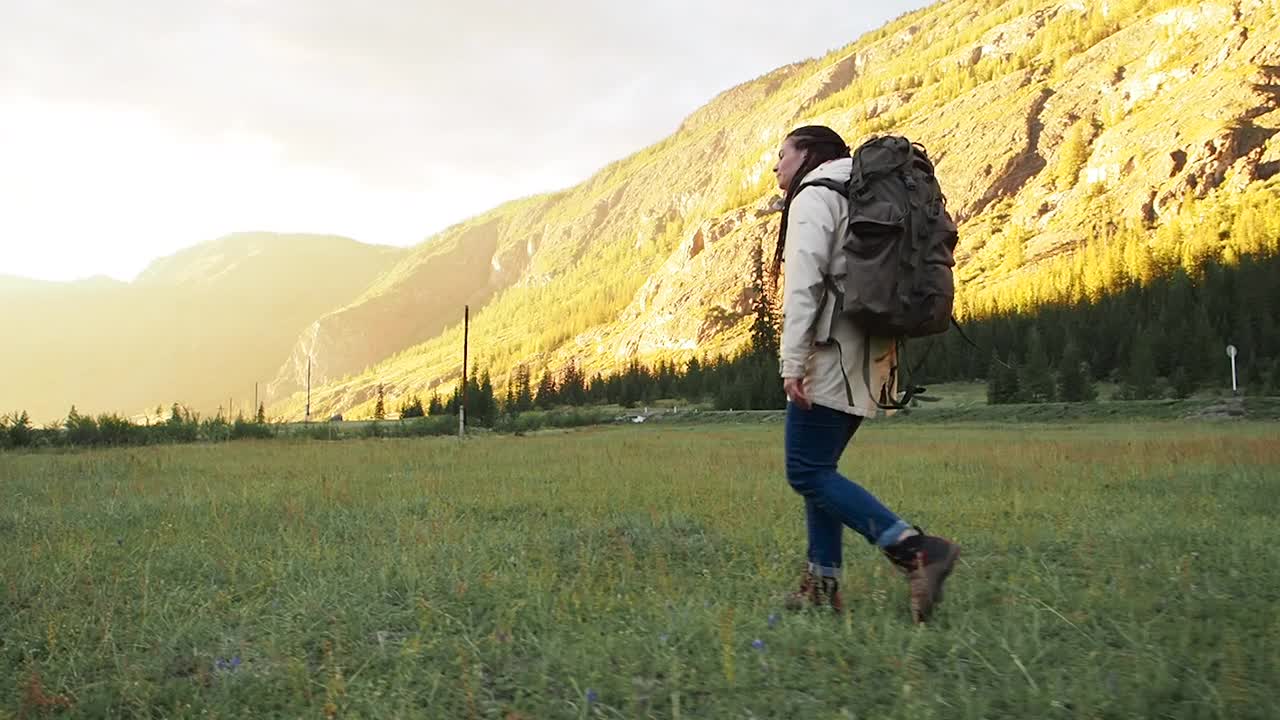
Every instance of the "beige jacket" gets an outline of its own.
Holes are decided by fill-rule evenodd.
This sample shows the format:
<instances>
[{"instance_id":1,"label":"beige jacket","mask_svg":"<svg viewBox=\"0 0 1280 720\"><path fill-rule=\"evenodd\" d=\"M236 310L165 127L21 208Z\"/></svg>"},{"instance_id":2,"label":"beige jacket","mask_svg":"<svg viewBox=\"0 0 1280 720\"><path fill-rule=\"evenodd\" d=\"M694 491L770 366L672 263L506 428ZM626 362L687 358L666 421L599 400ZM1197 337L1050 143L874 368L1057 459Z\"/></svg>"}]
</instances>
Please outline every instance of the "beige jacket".
<instances>
[{"instance_id":1,"label":"beige jacket","mask_svg":"<svg viewBox=\"0 0 1280 720\"><path fill-rule=\"evenodd\" d=\"M843 412L871 418L884 413L875 401L887 402L896 391L896 347L892 339L869 337L836 307L837 299L827 288L827 281L843 278L847 259L841 249L848 222L848 205L846 197L829 188L813 187L803 189L792 201L788 218L784 264L783 316L779 374L784 378L804 377L807 394L812 403ZM851 173L852 159L839 159L815 168L801 183L825 178L847 183Z\"/></svg>"}]
</instances>

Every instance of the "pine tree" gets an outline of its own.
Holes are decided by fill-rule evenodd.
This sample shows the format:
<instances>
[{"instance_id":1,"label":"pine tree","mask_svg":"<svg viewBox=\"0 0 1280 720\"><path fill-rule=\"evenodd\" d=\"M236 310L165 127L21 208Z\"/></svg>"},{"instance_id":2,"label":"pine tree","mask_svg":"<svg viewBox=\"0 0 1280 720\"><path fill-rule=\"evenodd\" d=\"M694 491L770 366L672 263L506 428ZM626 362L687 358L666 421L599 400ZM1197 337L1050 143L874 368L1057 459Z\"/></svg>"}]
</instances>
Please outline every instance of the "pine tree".
<instances>
[{"instance_id":1,"label":"pine tree","mask_svg":"<svg viewBox=\"0 0 1280 720\"><path fill-rule=\"evenodd\" d=\"M988 372L987 398L989 404L1006 404L1019 402L1021 397L1018 374L1012 363L1002 363L994 353Z\"/></svg>"},{"instance_id":2,"label":"pine tree","mask_svg":"<svg viewBox=\"0 0 1280 720\"><path fill-rule=\"evenodd\" d=\"M514 382L509 378L506 386L505 397L502 406L502 413L509 415L516 414L517 410L516 406Z\"/></svg>"},{"instance_id":3,"label":"pine tree","mask_svg":"<svg viewBox=\"0 0 1280 720\"><path fill-rule=\"evenodd\" d=\"M539 409L548 409L558 402L557 388L554 380L549 370L544 372L538 386L536 395L533 402Z\"/></svg>"},{"instance_id":4,"label":"pine tree","mask_svg":"<svg viewBox=\"0 0 1280 720\"><path fill-rule=\"evenodd\" d=\"M1280 357L1278 357L1272 362L1265 389L1265 393L1270 396L1280 396Z\"/></svg>"},{"instance_id":5,"label":"pine tree","mask_svg":"<svg viewBox=\"0 0 1280 720\"><path fill-rule=\"evenodd\" d=\"M441 401L438 392L433 392L428 407L428 414L432 416L438 416L445 413L445 408Z\"/></svg>"},{"instance_id":6,"label":"pine tree","mask_svg":"<svg viewBox=\"0 0 1280 720\"><path fill-rule=\"evenodd\" d=\"M92 416L81 416L73 404L65 422L68 442L73 445L84 446L96 444L98 437L98 429L97 424Z\"/></svg>"},{"instance_id":7,"label":"pine tree","mask_svg":"<svg viewBox=\"0 0 1280 720\"><path fill-rule=\"evenodd\" d=\"M1174 371L1170 378L1170 382L1175 398L1184 399L1190 397L1194 392L1196 388L1195 382L1192 378L1191 374L1184 366L1178 366Z\"/></svg>"},{"instance_id":8,"label":"pine tree","mask_svg":"<svg viewBox=\"0 0 1280 720\"><path fill-rule=\"evenodd\" d=\"M1027 335L1027 359L1020 369L1019 386L1025 399L1030 402L1052 402L1055 398L1055 388L1047 357L1043 348L1038 330L1032 325Z\"/></svg>"},{"instance_id":9,"label":"pine tree","mask_svg":"<svg viewBox=\"0 0 1280 720\"><path fill-rule=\"evenodd\" d=\"M482 374L479 383L477 408L480 425L491 426L497 415L497 404L489 370L486 369Z\"/></svg>"},{"instance_id":10,"label":"pine tree","mask_svg":"<svg viewBox=\"0 0 1280 720\"><path fill-rule=\"evenodd\" d=\"M1080 175L1080 170L1089 159L1089 144L1088 139L1085 135L1085 120L1079 120L1067 132L1057 156L1057 170L1055 179L1058 190L1070 190Z\"/></svg>"},{"instance_id":11,"label":"pine tree","mask_svg":"<svg viewBox=\"0 0 1280 720\"><path fill-rule=\"evenodd\" d=\"M423 417L426 413L419 396L415 395L406 400L402 406L400 412L400 418L405 419Z\"/></svg>"},{"instance_id":12,"label":"pine tree","mask_svg":"<svg viewBox=\"0 0 1280 720\"><path fill-rule=\"evenodd\" d=\"M1196 306L1192 313L1188 331L1174 365L1186 368L1189 381L1200 382L1210 379L1217 364L1217 358L1225 346L1214 332L1205 306L1201 304Z\"/></svg>"},{"instance_id":13,"label":"pine tree","mask_svg":"<svg viewBox=\"0 0 1280 720\"><path fill-rule=\"evenodd\" d=\"M688 362L680 384L680 394L690 402L697 402L703 394L703 365L695 355Z\"/></svg>"},{"instance_id":14,"label":"pine tree","mask_svg":"<svg viewBox=\"0 0 1280 720\"><path fill-rule=\"evenodd\" d=\"M608 401L608 381L599 373L595 373L588 384L587 394L589 402L593 404L600 404Z\"/></svg>"},{"instance_id":15,"label":"pine tree","mask_svg":"<svg viewBox=\"0 0 1280 720\"><path fill-rule=\"evenodd\" d=\"M14 447L25 447L30 445L33 440L33 433L28 413L24 410L19 413L15 413L10 421L8 432L10 445Z\"/></svg>"},{"instance_id":16,"label":"pine tree","mask_svg":"<svg viewBox=\"0 0 1280 720\"><path fill-rule=\"evenodd\" d=\"M525 412L530 410L534 407L534 403L531 385L531 376L530 371L527 365L521 364L516 371L516 412Z\"/></svg>"},{"instance_id":17,"label":"pine tree","mask_svg":"<svg viewBox=\"0 0 1280 720\"><path fill-rule=\"evenodd\" d=\"M754 296L752 300L753 321L752 326L751 352L759 356L777 359L779 350L779 343L777 325L772 301L765 282L763 268L763 253L761 245L757 243L753 251L753 267L751 286Z\"/></svg>"},{"instance_id":18,"label":"pine tree","mask_svg":"<svg viewBox=\"0 0 1280 720\"><path fill-rule=\"evenodd\" d=\"M260 402L257 412L255 420L256 424L266 424L265 410L265 406L264 402Z\"/></svg>"},{"instance_id":19,"label":"pine tree","mask_svg":"<svg viewBox=\"0 0 1280 720\"><path fill-rule=\"evenodd\" d=\"M559 389L559 401L576 407L586 403L586 390L584 377L574 361L570 361L569 365L562 371L562 378Z\"/></svg>"},{"instance_id":20,"label":"pine tree","mask_svg":"<svg viewBox=\"0 0 1280 720\"><path fill-rule=\"evenodd\" d=\"M1087 402L1096 399L1096 390L1091 375L1082 360L1078 345L1073 340L1069 339L1065 347L1059 370L1058 386L1059 398L1065 402Z\"/></svg>"},{"instance_id":21,"label":"pine tree","mask_svg":"<svg viewBox=\"0 0 1280 720\"><path fill-rule=\"evenodd\" d=\"M1144 329L1140 328L1135 336L1130 350L1129 365L1125 379L1125 395L1127 399L1136 400L1152 399L1156 394L1156 378L1154 362L1149 339Z\"/></svg>"}]
</instances>

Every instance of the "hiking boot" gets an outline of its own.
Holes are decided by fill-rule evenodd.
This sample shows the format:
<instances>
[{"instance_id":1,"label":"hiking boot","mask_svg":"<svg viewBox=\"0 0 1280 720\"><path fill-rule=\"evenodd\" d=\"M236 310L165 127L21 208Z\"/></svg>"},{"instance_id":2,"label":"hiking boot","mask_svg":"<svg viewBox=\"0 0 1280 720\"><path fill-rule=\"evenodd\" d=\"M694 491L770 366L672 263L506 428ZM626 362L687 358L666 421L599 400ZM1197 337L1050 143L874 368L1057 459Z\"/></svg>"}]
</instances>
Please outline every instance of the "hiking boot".
<instances>
[{"instance_id":1,"label":"hiking boot","mask_svg":"<svg viewBox=\"0 0 1280 720\"><path fill-rule=\"evenodd\" d=\"M835 613L839 614L843 612L843 604L842 597L840 593L838 579L831 577L824 577L819 579L819 583L817 589L817 600L815 604L820 607L829 605Z\"/></svg>"},{"instance_id":2,"label":"hiking boot","mask_svg":"<svg viewBox=\"0 0 1280 720\"><path fill-rule=\"evenodd\" d=\"M910 605L914 622L922 623L928 620L935 606L943 601L943 585L952 571L960 553L959 546L943 538L925 534L919 527L916 534L882 550L888 559L907 577L910 593Z\"/></svg>"},{"instance_id":3,"label":"hiking boot","mask_svg":"<svg viewBox=\"0 0 1280 720\"><path fill-rule=\"evenodd\" d=\"M811 570L806 570L802 578L800 586L797 590L788 595L784 604L787 610L797 611L810 607L821 607L830 606L836 614L843 612L843 603L839 588L839 584L836 578L816 576Z\"/></svg>"},{"instance_id":4,"label":"hiking boot","mask_svg":"<svg viewBox=\"0 0 1280 720\"><path fill-rule=\"evenodd\" d=\"M806 569L802 577L799 588L786 597L784 605L787 610L798 611L810 605L816 604L817 598L818 579L811 570Z\"/></svg>"}]
</instances>

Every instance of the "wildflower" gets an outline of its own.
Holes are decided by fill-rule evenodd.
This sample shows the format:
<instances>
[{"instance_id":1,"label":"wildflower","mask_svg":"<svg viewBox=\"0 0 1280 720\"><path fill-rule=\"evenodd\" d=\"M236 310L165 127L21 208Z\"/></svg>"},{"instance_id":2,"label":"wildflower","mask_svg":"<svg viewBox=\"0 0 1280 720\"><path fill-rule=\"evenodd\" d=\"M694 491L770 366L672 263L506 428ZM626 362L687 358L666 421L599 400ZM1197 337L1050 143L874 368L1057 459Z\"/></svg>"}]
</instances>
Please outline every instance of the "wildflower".
<instances>
[{"instance_id":1,"label":"wildflower","mask_svg":"<svg viewBox=\"0 0 1280 720\"><path fill-rule=\"evenodd\" d=\"M215 661L215 669L222 671L231 672L238 668L242 662L238 655L230 659L217 658Z\"/></svg>"},{"instance_id":2,"label":"wildflower","mask_svg":"<svg viewBox=\"0 0 1280 720\"><path fill-rule=\"evenodd\" d=\"M595 690L589 688L586 693L586 698L588 705L595 704L598 700L598 695Z\"/></svg>"},{"instance_id":3,"label":"wildflower","mask_svg":"<svg viewBox=\"0 0 1280 720\"><path fill-rule=\"evenodd\" d=\"M772 628L776 626L780 619L779 615L775 613L768 615L768 627Z\"/></svg>"},{"instance_id":4,"label":"wildflower","mask_svg":"<svg viewBox=\"0 0 1280 720\"><path fill-rule=\"evenodd\" d=\"M759 639L755 639L752 643L752 647L758 651L763 651L765 644L763 640Z\"/></svg>"}]
</instances>

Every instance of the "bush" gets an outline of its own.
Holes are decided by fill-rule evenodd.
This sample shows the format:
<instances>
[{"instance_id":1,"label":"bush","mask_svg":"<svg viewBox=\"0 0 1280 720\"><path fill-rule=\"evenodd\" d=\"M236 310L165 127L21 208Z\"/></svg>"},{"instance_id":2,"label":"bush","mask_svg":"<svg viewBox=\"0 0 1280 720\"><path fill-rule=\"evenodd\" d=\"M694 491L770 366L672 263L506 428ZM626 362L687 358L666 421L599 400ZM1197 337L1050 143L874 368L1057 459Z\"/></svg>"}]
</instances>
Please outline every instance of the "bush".
<instances>
[{"instance_id":1,"label":"bush","mask_svg":"<svg viewBox=\"0 0 1280 720\"><path fill-rule=\"evenodd\" d=\"M80 415L73 404L70 410L64 425L66 431L65 440L68 444L78 446L90 446L98 444L100 441L98 424L93 417Z\"/></svg>"},{"instance_id":2,"label":"bush","mask_svg":"<svg viewBox=\"0 0 1280 720\"><path fill-rule=\"evenodd\" d=\"M230 439L231 427L221 416L204 420L199 423L199 438L212 442L225 441Z\"/></svg>"},{"instance_id":3,"label":"bush","mask_svg":"<svg viewBox=\"0 0 1280 720\"><path fill-rule=\"evenodd\" d=\"M305 426L300 433L301 436L315 440L342 440L349 436L344 434L342 427L334 423L321 423L319 424L309 424Z\"/></svg>"},{"instance_id":4,"label":"bush","mask_svg":"<svg viewBox=\"0 0 1280 720\"><path fill-rule=\"evenodd\" d=\"M266 439L274 437L275 433L270 425L262 423L246 421L243 417L238 417L232 426L230 436L233 439Z\"/></svg>"},{"instance_id":5,"label":"bush","mask_svg":"<svg viewBox=\"0 0 1280 720\"><path fill-rule=\"evenodd\" d=\"M158 441L173 443L193 443L199 439L199 420L194 418L172 417L164 423L156 426L153 432Z\"/></svg>"},{"instance_id":6,"label":"bush","mask_svg":"<svg viewBox=\"0 0 1280 720\"><path fill-rule=\"evenodd\" d=\"M126 418L121 417L113 413L100 415L97 419L98 440L102 445L121 446L135 444L144 444L146 438L145 429L132 423Z\"/></svg>"},{"instance_id":7,"label":"bush","mask_svg":"<svg viewBox=\"0 0 1280 720\"><path fill-rule=\"evenodd\" d=\"M456 433L457 427L457 418L452 416L428 416L400 422L399 435L403 437L416 437L443 436Z\"/></svg>"},{"instance_id":8,"label":"bush","mask_svg":"<svg viewBox=\"0 0 1280 720\"><path fill-rule=\"evenodd\" d=\"M400 411L400 418L405 419L420 418L425 416L426 412L419 397L415 395L403 405Z\"/></svg>"},{"instance_id":9,"label":"bush","mask_svg":"<svg viewBox=\"0 0 1280 720\"><path fill-rule=\"evenodd\" d=\"M28 447L33 443L34 435L28 413L25 411L14 413L7 421L6 435L9 447Z\"/></svg>"}]
</instances>

